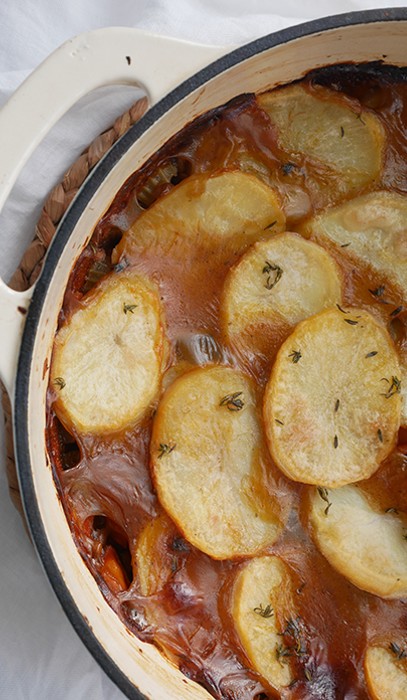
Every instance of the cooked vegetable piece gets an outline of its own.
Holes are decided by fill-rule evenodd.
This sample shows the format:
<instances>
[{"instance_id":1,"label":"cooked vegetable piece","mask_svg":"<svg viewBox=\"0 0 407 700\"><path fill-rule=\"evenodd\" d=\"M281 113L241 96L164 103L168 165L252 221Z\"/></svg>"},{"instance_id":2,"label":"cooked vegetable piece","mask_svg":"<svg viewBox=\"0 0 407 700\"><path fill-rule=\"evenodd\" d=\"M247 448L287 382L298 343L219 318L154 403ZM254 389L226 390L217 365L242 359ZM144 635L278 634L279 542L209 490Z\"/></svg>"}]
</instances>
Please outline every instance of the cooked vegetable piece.
<instances>
[{"instance_id":1,"label":"cooked vegetable piece","mask_svg":"<svg viewBox=\"0 0 407 700\"><path fill-rule=\"evenodd\" d=\"M224 246L230 245L235 250L254 242L269 225L276 232L284 230L285 220L277 195L273 190L254 175L237 171L226 171L214 175L200 174L189 177L156 202L136 220L135 224L125 234L113 254L114 261L131 256L135 250L159 243L161 251L169 251L173 254L184 255L188 247L198 247L212 248L217 245Z\"/></svg>"},{"instance_id":2,"label":"cooked vegetable piece","mask_svg":"<svg viewBox=\"0 0 407 700\"><path fill-rule=\"evenodd\" d=\"M376 504L371 504L368 498L358 486L348 485L337 489L314 489L311 498L310 520L315 540L320 550L334 568L347 578L357 587L384 598L401 598L407 596L407 570L406 541L407 523L397 513L380 511Z\"/></svg>"},{"instance_id":3,"label":"cooked vegetable piece","mask_svg":"<svg viewBox=\"0 0 407 700\"><path fill-rule=\"evenodd\" d=\"M331 90L323 88L307 88L301 85L293 85L262 94L257 99L258 103L267 113L277 133L278 145L288 156L301 164L306 159L314 159L316 167L324 166L334 175L339 175L338 184L344 192L350 192L363 187L377 179L382 168L385 139L384 130L377 116L363 108L358 101L349 99Z\"/></svg>"},{"instance_id":4,"label":"cooked vegetable piece","mask_svg":"<svg viewBox=\"0 0 407 700\"><path fill-rule=\"evenodd\" d=\"M296 481L330 487L334 487L368 478L377 468L394 447L400 422L401 401L400 392L400 370L397 354L390 336L371 314L361 309L345 309L341 307L324 311L300 323L280 348L265 394L264 415L270 450L277 464L286 475Z\"/></svg>"},{"instance_id":5,"label":"cooked vegetable piece","mask_svg":"<svg viewBox=\"0 0 407 700\"><path fill-rule=\"evenodd\" d=\"M261 674L270 685L280 692L292 682L293 678L289 655L283 656L279 651L283 646L281 621L288 618L293 609L292 600L292 586L289 572L283 561L276 556L263 556L250 560L240 570L233 585L231 608L234 624L241 644L251 664L257 672Z\"/></svg>"},{"instance_id":6,"label":"cooked vegetable piece","mask_svg":"<svg viewBox=\"0 0 407 700\"><path fill-rule=\"evenodd\" d=\"M368 647L365 655L364 666L366 680L369 692L373 700L405 700L407 697L407 649L392 641L387 647L379 645L372 645Z\"/></svg>"},{"instance_id":7,"label":"cooked vegetable piece","mask_svg":"<svg viewBox=\"0 0 407 700\"><path fill-rule=\"evenodd\" d=\"M165 584L173 573L171 567L176 551L169 552L168 543L176 538L177 530L172 522L164 512L163 514L152 520L145 526L140 535L137 546L136 555L136 569L142 595L149 596L156 594Z\"/></svg>"},{"instance_id":8,"label":"cooked vegetable piece","mask_svg":"<svg viewBox=\"0 0 407 700\"><path fill-rule=\"evenodd\" d=\"M142 417L157 395L167 348L164 332L162 313L157 290L148 280L140 275L122 273L118 275L111 275L100 283L83 301L83 305L63 324L56 337L51 373L51 382L57 393L55 408L58 416L63 423L81 433L100 433L120 430L133 424Z\"/></svg>"},{"instance_id":9,"label":"cooked vegetable piece","mask_svg":"<svg viewBox=\"0 0 407 700\"><path fill-rule=\"evenodd\" d=\"M241 334L249 325L256 327L257 323L260 334L263 324L292 326L311 315L341 302L341 277L335 262L324 249L294 233L286 232L256 243L252 247L229 273L225 286L222 309L225 333L229 339Z\"/></svg>"},{"instance_id":10,"label":"cooked vegetable piece","mask_svg":"<svg viewBox=\"0 0 407 700\"><path fill-rule=\"evenodd\" d=\"M342 254L353 259L357 262L368 266L398 288L402 296L407 300L407 196L392 192L378 191L358 197L335 207L330 208L309 220L303 229L318 242L332 244L340 250Z\"/></svg>"},{"instance_id":11,"label":"cooked vegetable piece","mask_svg":"<svg viewBox=\"0 0 407 700\"><path fill-rule=\"evenodd\" d=\"M188 541L214 558L221 559L254 554L274 542L281 530L276 516L277 506L266 490L262 475L264 447L254 388L247 377L229 368L219 366L200 368L189 372L176 380L163 396L155 417L151 447L153 473L160 502L179 527Z\"/></svg>"}]
</instances>

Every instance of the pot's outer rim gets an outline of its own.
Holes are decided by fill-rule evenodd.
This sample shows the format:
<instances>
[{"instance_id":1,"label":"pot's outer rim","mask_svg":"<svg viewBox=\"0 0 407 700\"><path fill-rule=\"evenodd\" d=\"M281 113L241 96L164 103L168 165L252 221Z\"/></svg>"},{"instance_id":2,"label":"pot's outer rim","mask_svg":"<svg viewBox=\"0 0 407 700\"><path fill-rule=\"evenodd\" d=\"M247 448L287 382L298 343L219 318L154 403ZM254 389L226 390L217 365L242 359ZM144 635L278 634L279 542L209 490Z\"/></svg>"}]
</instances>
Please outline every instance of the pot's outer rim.
<instances>
[{"instance_id":1,"label":"pot's outer rim","mask_svg":"<svg viewBox=\"0 0 407 700\"><path fill-rule=\"evenodd\" d=\"M14 419L14 441L20 486L25 513L32 537L45 573L64 611L73 627L91 654L110 678L130 700L148 700L145 696L135 687L108 654L95 635L87 619L80 613L57 565L45 531L37 501L30 461L28 426L28 402L29 384L35 339L44 300L60 256L83 211L110 171L136 140L178 102L199 87L229 68L257 54L279 45L314 34L349 26L382 22L407 21L407 7L398 7L352 12L321 18L280 30L259 38L232 51L201 70L182 83L155 105L117 141L92 172L74 200L60 224L45 260L42 273L36 284L28 312L21 343L15 388Z\"/></svg>"}]
</instances>

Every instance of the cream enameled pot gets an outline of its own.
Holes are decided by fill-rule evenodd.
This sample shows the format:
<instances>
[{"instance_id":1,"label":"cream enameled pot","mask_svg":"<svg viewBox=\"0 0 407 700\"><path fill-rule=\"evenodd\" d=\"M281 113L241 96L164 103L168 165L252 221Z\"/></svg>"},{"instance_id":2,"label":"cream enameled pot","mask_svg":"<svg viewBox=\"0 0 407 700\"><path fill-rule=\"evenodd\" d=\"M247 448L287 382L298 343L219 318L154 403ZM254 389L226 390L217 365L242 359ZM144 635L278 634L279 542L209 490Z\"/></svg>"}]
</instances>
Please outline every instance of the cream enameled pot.
<instances>
[{"instance_id":1,"label":"cream enameled pot","mask_svg":"<svg viewBox=\"0 0 407 700\"><path fill-rule=\"evenodd\" d=\"M14 438L21 490L27 518L43 566L60 601L72 624L96 659L129 698L149 697L153 700L208 699L208 694L167 662L153 646L142 643L130 633L103 598L95 581L78 553L57 494L45 447L45 403L50 355L65 287L73 264L88 241L96 224L125 180L175 133L197 116L241 93L261 91L300 78L310 70L323 65L347 62L382 61L387 64L407 65L407 7L355 13L322 19L269 35L224 55L225 50L198 46L146 34L133 29L115 28L98 30L76 38L62 46L31 75L0 112L0 133L8 135L3 141L0 168L0 208L4 202L24 163L49 129L76 100L93 88L112 83L139 84L146 90L151 106L148 112L109 152L87 180L62 221L45 261L43 272L35 287L24 293L14 292L0 281L0 376L7 388L14 407Z\"/></svg>"}]
</instances>

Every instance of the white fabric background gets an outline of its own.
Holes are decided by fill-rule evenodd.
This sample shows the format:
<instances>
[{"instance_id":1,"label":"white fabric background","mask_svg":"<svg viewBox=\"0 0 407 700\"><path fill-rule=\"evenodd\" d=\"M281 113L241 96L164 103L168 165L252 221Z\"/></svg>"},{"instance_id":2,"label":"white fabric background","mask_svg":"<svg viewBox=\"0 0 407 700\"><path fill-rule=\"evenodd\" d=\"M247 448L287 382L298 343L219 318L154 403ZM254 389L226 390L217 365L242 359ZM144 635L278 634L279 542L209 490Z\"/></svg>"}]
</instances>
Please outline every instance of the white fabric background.
<instances>
[{"instance_id":1,"label":"white fabric background","mask_svg":"<svg viewBox=\"0 0 407 700\"><path fill-rule=\"evenodd\" d=\"M403 6L403 2L379 0L284 0L161 0L3 0L0 4L0 107L31 71L54 49L65 40L83 31L104 26L134 26L164 35L224 46L244 43L267 33L314 18L361 9ZM125 698L98 666L70 626L44 575L18 515L9 501L4 472L4 433L0 419L0 700L119 700ZM21 176L0 218L0 274L5 280L10 276L33 235L34 225L46 195L85 146L131 104L135 98L134 91L116 89L83 100L52 132L35 154Z\"/></svg>"}]
</instances>

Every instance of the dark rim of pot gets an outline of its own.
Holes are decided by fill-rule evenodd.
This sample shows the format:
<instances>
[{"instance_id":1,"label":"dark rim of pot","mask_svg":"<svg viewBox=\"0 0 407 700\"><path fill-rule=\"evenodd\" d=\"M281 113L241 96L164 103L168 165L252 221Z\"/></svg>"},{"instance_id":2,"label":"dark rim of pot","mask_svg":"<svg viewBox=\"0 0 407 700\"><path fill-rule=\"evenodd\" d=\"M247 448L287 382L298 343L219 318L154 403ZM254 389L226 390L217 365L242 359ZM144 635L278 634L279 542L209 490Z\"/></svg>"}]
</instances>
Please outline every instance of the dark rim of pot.
<instances>
[{"instance_id":1,"label":"dark rim of pot","mask_svg":"<svg viewBox=\"0 0 407 700\"><path fill-rule=\"evenodd\" d=\"M352 25L407 20L407 7L355 12L318 19L272 33L244 45L212 63L182 83L153 107L117 142L91 173L64 217L47 255L42 273L36 285L25 324L18 364L15 394L14 425L15 447L21 490L26 516L36 548L50 582L70 622L88 649L107 674L129 699L138 700L145 698L112 659L98 640L86 618L81 614L58 568L43 525L37 501L30 461L28 429L28 402L29 382L35 338L43 304L61 253L83 211L112 168L138 138L178 102L190 93L225 70L255 55L271 48L305 36Z\"/></svg>"}]
</instances>

